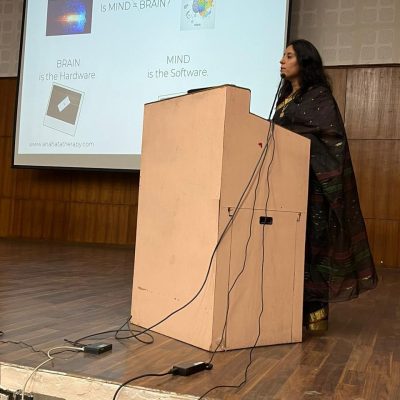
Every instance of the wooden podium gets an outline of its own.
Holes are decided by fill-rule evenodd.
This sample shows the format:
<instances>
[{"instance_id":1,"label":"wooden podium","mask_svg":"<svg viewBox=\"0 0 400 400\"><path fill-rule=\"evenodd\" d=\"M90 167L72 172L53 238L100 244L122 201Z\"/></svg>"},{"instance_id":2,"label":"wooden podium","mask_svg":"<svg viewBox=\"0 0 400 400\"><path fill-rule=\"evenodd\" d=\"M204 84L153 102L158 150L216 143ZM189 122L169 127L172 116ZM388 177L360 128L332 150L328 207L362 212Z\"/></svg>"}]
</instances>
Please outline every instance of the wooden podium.
<instances>
[{"instance_id":1,"label":"wooden podium","mask_svg":"<svg viewBox=\"0 0 400 400\"><path fill-rule=\"evenodd\" d=\"M267 140L269 121L249 113L250 91L232 86L223 86L145 105L145 109L132 304L133 324L148 328L189 301L200 288L209 267L211 256L219 238L234 212L236 205L267 142L269 146L260 177L255 200L258 174L252 181L246 196L217 250L204 288L196 299L187 307L156 327L154 331L212 352L223 339L219 350L253 347L258 333L258 321L262 303L261 332L257 346L302 341L302 312L305 238L309 165L309 140L275 125L273 137ZM260 224L260 218L266 215L265 211L269 182L269 195L267 216L272 218L272 225ZM227 320L228 292L241 271L234 288L230 292Z\"/></svg>"}]
</instances>

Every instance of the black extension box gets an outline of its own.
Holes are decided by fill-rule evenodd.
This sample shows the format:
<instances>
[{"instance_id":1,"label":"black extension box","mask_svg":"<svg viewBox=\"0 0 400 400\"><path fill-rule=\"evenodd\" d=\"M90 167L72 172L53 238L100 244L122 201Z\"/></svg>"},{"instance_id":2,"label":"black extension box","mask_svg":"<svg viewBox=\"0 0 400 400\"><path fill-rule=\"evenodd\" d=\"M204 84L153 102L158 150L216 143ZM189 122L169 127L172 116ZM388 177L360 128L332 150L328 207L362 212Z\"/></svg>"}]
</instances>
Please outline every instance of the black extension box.
<instances>
[{"instance_id":1,"label":"black extension box","mask_svg":"<svg viewBox=\"0 0 400 400\"><path fill-rule=\"evenodd\" d=\"M188 376L204 370L208 370L212 369L212 364L207 363L203 362L197 362L195 363L184 363L177 365L173 366L172 371L172 375Z\"/></svg>"},{"instance_id":2,"label":"black extension box","mask_svg":"<svg viewBox=\"0 0 400 400\"><path fill-rule=\"evenodd\" d=\"M89 344L84 346L84 352L92 354L101 354L105 352L110 351L112 348L112 344L96 343L92 344Z\"/></svg>"}]
</instances>

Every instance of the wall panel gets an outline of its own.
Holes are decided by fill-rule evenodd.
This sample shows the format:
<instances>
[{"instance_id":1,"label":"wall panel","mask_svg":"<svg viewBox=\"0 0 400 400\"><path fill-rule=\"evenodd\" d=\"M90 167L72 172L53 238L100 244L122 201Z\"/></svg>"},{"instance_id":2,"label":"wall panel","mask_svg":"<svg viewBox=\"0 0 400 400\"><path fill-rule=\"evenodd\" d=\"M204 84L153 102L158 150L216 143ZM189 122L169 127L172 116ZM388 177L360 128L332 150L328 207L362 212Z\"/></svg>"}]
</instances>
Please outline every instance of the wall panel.
<instances>
[{"instance_id":1,"label":"wall panel","mask_svg":"<svg viewBox=\"0 0 400 400\"><path fill-rule=\"evenodd\" d=\"M356 68L349 70L347 79L346 122L349 133L349 138L354 139L400 139L400 67L388 67L384 68Z\"/></svg>"},{"instance_id":2,"label":"wall panel","mask_svg":"<svg viewBox=\"0 0 400 400\"><path fill-rule=\"evenodd\" d=\"M136 201L137 197L139 180L139 174L134 173L130 174L106 172L83 172L79 173L70 173L73 175L71 189L71 201L82 202L106 203L117 204L131 204Z\"/></svg>"},{"instance_id":3,"label":"wall panel","mask_svg":"<svg viewBox=\"0 0 400 400\"><path fill-rule=\"evenodd\" d=\"M399 250L400 236L400 220L366 219L366 223L369 241L376 265L381 265L393 267L399 267L400 263L400 254Z\"/></svg>"},{"instance_id":4,"label":"wall panel","mask_svg":"<svg viewBox=\"0 0 400 400\"><path fill-rule=\"evenodd\" d=\"M16 79L4 78L0 78L0 137L5 136L12 136L14 123L14 115L16 92Z\"/></svg>"},{"instance_id":5,"label":"wall panel","mask_svg":"<svg viewBox=\"0 0 400 400\"><path fill-rule=\"evenodd\" d=\"M292 39L303 38L311 41L319 50L326 65L355 65L400 63L400 48L398 44L398 39L400 35L400 0L292 0L292 6L290 34Z\"/></svg>"},{"instance_id":6,"label":"wall panel","mask_svg":"<svg viewBox=\"0 0 400 400\"><path fill-rule=\"evenodd\" d=\"M10 199L4 198L0 198L0 237L4 237L9 236L10 232L11 221L11 217L13 209L13 201Z\"/></svg>"},{"instance_id":7,"label":"wall panel","mask_svg":"<svg viewBox=\"0 0 400 400\"><path fill-rule=\"evenodd\" d=\"M49 200L40 200L16 199L14 203L14 209L12 217L11 236L29 239L38 239L65 240L65 227L66 209L70 206L66 202L56 202Z\"/></svg>"},{"instance_id":8,"label":"wall panel","mask_svg":"<svg viewBox=\"0 0 400 400\"><path fill-rule=\"evenodd\" d=\"M136 235L137 216L138 206L137 197L136 200L133 204L129 206L128 214L127 227L128 225L127 238L127 242L130 243L135 243Z\"/></svg>"},{"instance_id":9,"label":"wall panel","mask_svg":"<svg viewBox=\"0 0 400 400\"><path fill-rule=\"evenodd\" d=\"M18 178L16 182L15 195L17 199L33 199L66 201L70 201L71 183L71 174L64 171L23 169L17 170Z\"/></svg>"},{"instance_id":10,"label":"wall panel","mask_svg":"<svg viewBox=\"0 0 400 400\"><path fill-rule=\"evenodd\" d=\"M66 228L67 234L67 240L77 242L83 242L104 243L117 244L126 243L128 236L131 240L133 235L129 235L129 231L136 228L128 225L129 221L129 205L115 205L84 203L71 203L68 219L68 224Z\"/></svg>"},{"instance_id":11,"label":"wall panel","mask_svg":"<svg viewBox=\"0 0 400 400\"><path fill-rule=\"evenodd\" d=\"M15 179L16 171L10 168L12 161L12 141L11 137L0 136L0 198L10 198L13 196L15 185Z\"/></svg>"},{"instance_id":12,"label":"wall panel","mask_svg":"<svg viewBox=\"0 0 400 400\"><path fill-rule=\"evenodd\" d=\"M338 104L341 114L344 119L345 116L346 97L347 77L347 69L343 68L326 68L326 72L331 80L333 94Z\"/></svg>"},{"instance_id":13,"label":"wall panel","mask_svg":"<svg viewBox=\"0 0 400 400\"><path fill-rule=\"evenodd\" d=\"M393 219L400 220L400 140L350 140L349 143L359 188L359 193L362 203L364 216L367 218L372 218Z\"/></svg>"},{"instance_id":14,"label":"wall panel","mask_svg":"<svg viewBox=\"0 0 400 400\"><path fill-rule=\"evenodd\" d=\"M30 238L39 239L43 238L43 230L46 208L48 202L39 200L24 200L16 199L15 204L12 227L14 235L24 238Z\"/></svg>"},{"instance_id":15,"label":"wall panel","mask_svg":"<svg viewBox=\"0 0 400 400\"><path fill-rule=\"evenodd\" d=\"M400 107L400 65L391 67L361 68L349 68L347 75L346 102L345 107L345 123L349 140L349 144L355 171L363 214L365 218L372 250L377 265L400 267L400 159L400 119L398 111Z\"/></svg>"}]
</instances>

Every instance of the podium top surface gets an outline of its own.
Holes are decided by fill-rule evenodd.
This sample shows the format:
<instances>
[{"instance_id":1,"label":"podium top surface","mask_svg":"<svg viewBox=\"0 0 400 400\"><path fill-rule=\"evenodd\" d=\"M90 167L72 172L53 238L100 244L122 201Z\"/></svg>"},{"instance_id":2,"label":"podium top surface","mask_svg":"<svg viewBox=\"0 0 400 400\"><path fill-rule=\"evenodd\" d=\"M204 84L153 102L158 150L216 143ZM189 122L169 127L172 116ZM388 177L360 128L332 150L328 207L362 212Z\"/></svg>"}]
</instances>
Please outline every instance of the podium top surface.
<instances>
[{"instance_id":1,"label":"podium top surface","mask_svg":"<svg viewBox=\"0 0 400 400\"><path fill-rule=\"evenodd\" d=\"M166 94L165 97L151 102L145 103L145 106L153 104L167 101L175 99L182 97L189 96L208 91L211 91L226 88L231 88L248 91L250 93L252 93L250 89L231 84L225 84L221 85L208 87L202 87L190 89L186 92L179 93L175 93L170 95Z\"/></svg>"}]
</instances>

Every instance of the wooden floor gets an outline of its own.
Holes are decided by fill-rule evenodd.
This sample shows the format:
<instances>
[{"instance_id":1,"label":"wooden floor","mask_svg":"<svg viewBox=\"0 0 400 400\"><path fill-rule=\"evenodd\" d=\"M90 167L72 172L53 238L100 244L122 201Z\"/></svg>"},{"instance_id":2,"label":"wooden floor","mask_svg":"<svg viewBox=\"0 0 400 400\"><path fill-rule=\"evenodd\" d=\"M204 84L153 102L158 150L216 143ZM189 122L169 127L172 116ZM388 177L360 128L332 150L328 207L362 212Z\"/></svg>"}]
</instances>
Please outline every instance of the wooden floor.
<instances>
[{"instance_id":1,"label":"wooden floor","mask_svg":"<svg viewBox=\"0 0 400 400\"><path fill-rule=\"evenodd\" d=\"M381 280L378 288L355 301L333 305L329 333L322 337L305 337L302 344L265 347L256 349L254 361L250 370L248 383L239 391L223 389L214 391L209 397L220 399L296 399L391 400L400 399L400 270L380 269ZM0 327L5 333L3 340L23 341L42 349L64 344L63 338L76 339L87 334L117 328L129 317L132 280L133 251L125 248L105 247L0 240ZM164 372L177 362L208 360L208 353L154 333L155 343L146 346L131 339L119 342L112 338L106 340L114 344L113 351L100 356L94 356L84 353L64 355L45 368L69 373L122 382L136 375L152 372ZM185 378L179 377L148 378L136 381L135 385L188 394L199 395L215 385L240 383L250 352L242 350L218 354L214 360L214 369ZM0 361L35 367L45 358L20 345L0 343Z\"/></svg>"}]
</instances>

